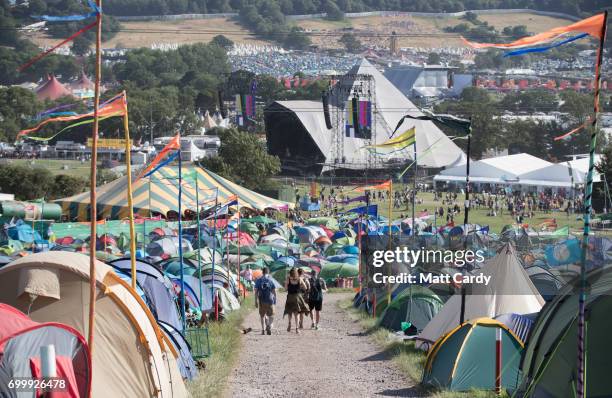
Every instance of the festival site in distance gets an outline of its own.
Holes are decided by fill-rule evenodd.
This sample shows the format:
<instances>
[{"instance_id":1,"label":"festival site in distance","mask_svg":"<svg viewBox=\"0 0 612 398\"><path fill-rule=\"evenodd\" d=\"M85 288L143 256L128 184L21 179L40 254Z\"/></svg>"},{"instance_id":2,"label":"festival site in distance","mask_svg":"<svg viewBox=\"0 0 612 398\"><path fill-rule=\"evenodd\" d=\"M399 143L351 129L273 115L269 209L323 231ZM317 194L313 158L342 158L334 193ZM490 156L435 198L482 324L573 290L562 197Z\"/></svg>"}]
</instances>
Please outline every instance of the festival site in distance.
<instances>
[{"instance_id":1,"label":"festival site in distance","mask_svg":"<svg viewBox=\"0 0 612 398\"><path fill-rule=\"evenodd\" d=\"M258 0L248 4L135 0L129 3L68 0L63 8L45 1L9 1L0 8L0 111L0 370L0 397L385 397L612 397L612 316L612 199L607 179L612 177L612 67L606 2L569 1L567 7L543 1L497 2L494 10L478 1L436 1L406 5Z\"/></svg>"}]
</instances>

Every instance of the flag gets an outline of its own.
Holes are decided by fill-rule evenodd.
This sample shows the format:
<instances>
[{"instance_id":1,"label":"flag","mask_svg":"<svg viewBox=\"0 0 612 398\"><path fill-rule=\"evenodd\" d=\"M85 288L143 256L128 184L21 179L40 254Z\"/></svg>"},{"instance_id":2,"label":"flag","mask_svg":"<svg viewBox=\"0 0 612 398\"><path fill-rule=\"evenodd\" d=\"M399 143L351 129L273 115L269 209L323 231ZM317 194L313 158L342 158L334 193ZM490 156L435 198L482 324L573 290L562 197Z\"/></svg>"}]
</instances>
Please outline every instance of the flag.
<instances>
[{"instance_id":1,"label":"flag","mask_svg":"<svg viewBox=\"0 0 612 398\"><path fill-rule=\"evenodd\" d=\"M91 12L84 14L77 15L55 16L44 15L40 16L32 16L32 18L50 22L69 22L80 21L94 17L96 17L101 11L97 4L91 0L88 0L88 4L90 8Z\"/></svg>"},{"instance_id":2,"label":"flag","mask_svg":"<svg viewBox=\"0 0 612 398\"><path fill-rule=\"evenodd\" d=\"M100 106L98 113L98 118L103 118L117 116L124 116L127 112L127 104L125 92L122 92ZM38 130L42 127L52 122L62 122L78 120L86 118L94 117L94 111L85 114L81 114L70 116L63 116L47 119L41 122L33 128L20 131L17 136L17 138L29 134Z\"/></svg>"},{"instance_id":3,"label":"flag","mask_svg":"<svg viewBox=\"0 0 612 398\"><path fill-rule=\"evenodd\" d=\"M378 214L378 205L371 205L369 206L364 206L352 209L347 211L347 212L351 213L355 213L365 215L365 214L373 216L377 216Z\"/></svg>"},{"instance_id":4,"label":"flag","mask_svg":"<svg viewBox=\"0 0 612 398\"><path fill-rule=\"evenodd\" d=\"M390 190L391 186L391 180L388 180L384 182L376 185L364 186L356 188L356 191L361 192L375 190Z\"/></svg>"},{"instance_id":5,"label":"flag","mask_svg":"<svg viewBox=\"0 0 612 398\"><path fill-rule=\"evenodd\" d=\"M383 149L400 150L404 149L409 146L414 144L416 141L416 129L414 125L413 127L407 130L403 133L396 137L390 139L380 144L365 146L365 148L372 149L376 149L378 148Z\"/></svg>"},{"instance_id":6,"label":"flag","mask_svg":"<svg viewBox=\"0 0 612 398\"><path fill-rule=\"evenodd\" d=\"M518 55L531 52L540 52L548 50L584 37L589 36L601 39L603 30L604 19L604 12L566 26L558 27L552 29L535 35L522 38L509 43L502 43L498 44L492 43L477 43L468 41L463 39L465 43L474 48L480 49L485 48L516 49L505 56ZM545 44L549 44L541 47L531 47ZM577 34L577 35L567 38L570 34Z\"/></svg>"},{"instance_id":7,"label":"flag","mask_svg":"<svg viewBox=\"0 0 612 398\"><path fill-rule=\"evenodd\" d=\"M153 160L140 174L139 179L146 175L165 159L168 153L174 150L180 150L180 134L177 134L157 155Z\"/></svg>"},{"instance_id":8,"label":"flag","mask_svg":"<svg viewBox=\"0 0 612 398\"><path fill-rule=\"evenodd\" d=\"M344 200L339 203L346 204L353 202L357 202L360 201L365 202L367 198L366 198L365 194L360 196L349 199Z\"/></svg>"}]
</instances>

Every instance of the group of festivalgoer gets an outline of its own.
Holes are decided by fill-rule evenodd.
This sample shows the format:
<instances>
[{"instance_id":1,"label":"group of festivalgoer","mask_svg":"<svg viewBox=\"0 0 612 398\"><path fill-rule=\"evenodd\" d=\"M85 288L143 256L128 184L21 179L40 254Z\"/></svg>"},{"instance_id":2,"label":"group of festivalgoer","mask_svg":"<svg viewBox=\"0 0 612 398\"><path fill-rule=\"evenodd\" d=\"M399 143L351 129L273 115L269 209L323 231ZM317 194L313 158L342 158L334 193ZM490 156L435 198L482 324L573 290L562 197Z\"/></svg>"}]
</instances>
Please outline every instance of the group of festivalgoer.
<instances>
[{"instance_id":1,"label":"group of festivalgoer","mask_svg":"<svg viewBox=\"0 0 612 398\"><path fill-rule=\"evenodd\" d=\"M287 295L283 316L288 316L287 332L291 332L293 318L296 334L299 334L299 330L304 328L304 319L305 315L311 318L311 328L318 331L323 302L323 293L328 291L324 280L313 269L307 277L302 269L292 268L288 274L285 284ZM263 276L256 280L254 288L255 306L259 311L261 326L261 334L272 335L274 317L276 312L275 308L277 301L277 292L268 268L266 266L263 270Z\"/></svg>"}]
</instances>

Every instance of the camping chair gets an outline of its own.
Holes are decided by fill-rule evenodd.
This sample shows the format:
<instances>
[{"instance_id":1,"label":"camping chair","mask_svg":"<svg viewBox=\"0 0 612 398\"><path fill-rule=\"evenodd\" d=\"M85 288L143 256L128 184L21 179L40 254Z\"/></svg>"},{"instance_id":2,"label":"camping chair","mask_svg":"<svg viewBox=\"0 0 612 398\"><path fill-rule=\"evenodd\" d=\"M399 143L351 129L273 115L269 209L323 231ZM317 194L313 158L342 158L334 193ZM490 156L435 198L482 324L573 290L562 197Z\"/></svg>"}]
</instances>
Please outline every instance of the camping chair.
<instances>
[{"instance_id":1,"label":"camping chair","mask_svg":"<svg viewBox=\"0 0 612 398\"><path fill-rule=\"evenodd\" d=\"M185 329L185 338L190 346L193 359L197 361L207 357L211 355L208 328L204 327L192 327Z\"/></svg>"}]
</instances>

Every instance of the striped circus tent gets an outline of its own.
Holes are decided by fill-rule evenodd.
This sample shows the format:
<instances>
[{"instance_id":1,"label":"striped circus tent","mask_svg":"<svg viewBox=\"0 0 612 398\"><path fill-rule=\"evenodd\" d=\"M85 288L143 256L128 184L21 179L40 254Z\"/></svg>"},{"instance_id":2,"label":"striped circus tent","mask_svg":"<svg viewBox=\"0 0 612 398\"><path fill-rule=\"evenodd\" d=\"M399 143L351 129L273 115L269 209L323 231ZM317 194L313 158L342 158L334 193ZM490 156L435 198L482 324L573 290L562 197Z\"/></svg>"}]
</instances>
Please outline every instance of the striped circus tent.
<instances>
[{"instance_id":1,"label":"striped circus tent","mask_svg":"<svg viewBox=\"0 0 612 398\"><path fill-rule=\"evenodd\" d=\"M200 208L214 205L215 197L218 188L218 201L220 205L237 197L239 206L262 210L268 208L278 209L293 208L294 204L270 198L247 189L218 175L203 168L192 166L183 168L183 186L182 209L196 211L196 183L193 177L197 176L198 182ZM161 168L149 177L142 178L132 184L133 192L134 213L145 217L151 214L160 214L164 216L170 211L178 211L178 167L167 166ZM127 192L127 175L97 188L97 197L98 219L123 219L128 217ZM70 221L89 221L90 192L86 192L55 201L62 206L63 214L68 216Z\"/></svg>"}]
</instances>

